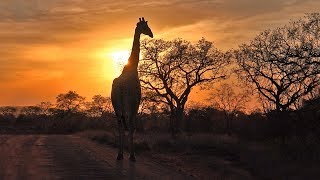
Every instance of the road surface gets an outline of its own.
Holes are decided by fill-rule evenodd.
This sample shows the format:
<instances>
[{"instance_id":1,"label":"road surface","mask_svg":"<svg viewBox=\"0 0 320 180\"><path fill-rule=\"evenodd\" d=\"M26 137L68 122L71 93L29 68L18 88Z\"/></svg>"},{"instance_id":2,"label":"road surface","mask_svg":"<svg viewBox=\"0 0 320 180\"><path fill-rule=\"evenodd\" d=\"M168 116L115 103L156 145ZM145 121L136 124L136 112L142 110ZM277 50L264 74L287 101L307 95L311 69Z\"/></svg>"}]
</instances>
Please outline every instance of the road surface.
<instances>
[{"instance_id":1,"label":"road surface","mask_svg":"<svg viewBox=\"0 0 320 180\"><path fill-rule=\"evenodd\" d=\"M18 180L29 179L44 179L48 180L53 179L138 179L190 179L190 177L185 176L166 167L151 159L141 157L138 156L136 163L128 162L127 153L124 161L115 161L117 150L111 147L100 145L85 139L71 135L0 135L0 179L14 179Z\"/></svg>"}]
</instances>

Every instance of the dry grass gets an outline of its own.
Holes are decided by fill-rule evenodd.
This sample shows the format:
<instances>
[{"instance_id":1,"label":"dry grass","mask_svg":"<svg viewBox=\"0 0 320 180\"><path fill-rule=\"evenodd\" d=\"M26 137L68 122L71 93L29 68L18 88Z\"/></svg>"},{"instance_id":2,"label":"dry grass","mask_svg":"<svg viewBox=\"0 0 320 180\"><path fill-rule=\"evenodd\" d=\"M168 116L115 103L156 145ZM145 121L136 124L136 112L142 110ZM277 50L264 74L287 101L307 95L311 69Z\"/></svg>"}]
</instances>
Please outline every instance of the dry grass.
<instances>
[{"instance_id":1,"label":"dry grass","mask_svg":"<svg viewBox=\"0 0 320 180\"><path fill-rule=\"evenodd\" d=\"M239 141L236 137L232 137L225 135L199 134L188 136L183 134L173 138L170 134L166 133L136 133L134 139L135 137L135 147L138 152L151 151L157 152L158 151L167 151L169 152L195 150L204 150L212 148L218 148L218 147L230 149L234 149L235 147L240 145ZM118 138L115 132L105 131L85 131L78 133L78 135L98 142L110 145L117 146L117 140ZM129 141L125 141L125 146L128 147L127 142Z\"/></svg>"},{"instance_id":2,"label":"dry grass","mask_svg":"<svg viewBox=\"0 0 320 180\"><path fill-rule=\"evenodd\" d=\"M168 161L178 161L174 156L179 157L182 165L187 167L191 160L191 165L203 166L203 169L213 168L212 171L215 171L221 164L211 161L219 161L224 162L223 167L227 164L233 167L229 169L239 168L250 173L253 176L266 179L283 178L304 178L313 179L320 176L320 165L315 156L309 157L308 152L309 146L302 148L300 141L294 140L289 141L285 147L274 142L262 143L245 141L233 136L206 134L196 134L189 136L183 134L173 139L170 134L162 133L146 133L144 134L136 134L135 139L135 145L137 153L151 154L157 157L164 157L161 159L170 164ZM79 136L116 147L117 140L115 133L104 131L86 131L78 134ZM299 154L299 159L295 159L292 153ZM197 160L204 162L196 162ZM158 154L162 156L156 156ZM315 148L320 148L313 146Z\"/></svg>"}]
</instances>

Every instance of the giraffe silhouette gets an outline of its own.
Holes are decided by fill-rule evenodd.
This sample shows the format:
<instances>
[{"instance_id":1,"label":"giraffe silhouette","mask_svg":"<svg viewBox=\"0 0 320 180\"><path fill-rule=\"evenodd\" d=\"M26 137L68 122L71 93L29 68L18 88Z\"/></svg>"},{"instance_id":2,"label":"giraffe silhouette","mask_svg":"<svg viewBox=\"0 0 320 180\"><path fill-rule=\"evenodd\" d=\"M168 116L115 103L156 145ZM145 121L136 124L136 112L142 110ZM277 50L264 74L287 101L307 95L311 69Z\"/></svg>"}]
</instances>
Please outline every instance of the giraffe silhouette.
<instances>
[{"instance_id":1,"label":"giraffe silhouette","mask_svg":"<svg viewBox=\"0 0 320 180\"><path fill-rule=\"evenodd\" d=\"M124 134L125 129L129 129L129 150L130 154L129 161L136 161L134 150L133 136L135 131L136 117L140 103L141 97L141 88L137 69L139 61L140 49L140 35L143 34L147 35L153 38L153 34L151 30L148 25L148 23L142 16L142 20L140 17L135 30L132 50L127 65L123 69L122 73L119 77L114 79L112 86L111 96L113 108L114 108L118 123L119 141L119 149L118 153L117 160L123 160ZM129 123L129 128L127 124L127 123Z\"/></svg>"}]
</instances>

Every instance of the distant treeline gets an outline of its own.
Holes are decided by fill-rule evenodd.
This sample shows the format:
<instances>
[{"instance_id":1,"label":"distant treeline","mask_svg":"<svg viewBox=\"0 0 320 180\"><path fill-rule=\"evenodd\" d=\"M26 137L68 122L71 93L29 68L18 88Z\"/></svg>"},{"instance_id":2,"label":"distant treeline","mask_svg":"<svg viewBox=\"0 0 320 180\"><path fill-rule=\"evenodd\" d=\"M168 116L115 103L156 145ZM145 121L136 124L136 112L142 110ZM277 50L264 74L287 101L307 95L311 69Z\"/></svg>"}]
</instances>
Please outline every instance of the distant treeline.
<instances>
[{"instance_id":1,"label":"distant treeline","mask_svg":"<svg viewBox=\"0 0 320 180\"><path fill-rule=\"evenodd\" d=\"M248 115L240 111L227 112L223 110L213 107L193 107L188 109L184 114L184 119L182 125L182 130L188 134L201 133L226 134L235 135L250 139L263 139L273 137L281 137L298 136L305 137L309 135L320 135L320 118L319 114L320 104L320 96L309 101L305 101L300 109L279 113L276 111L271 111L267 113L258 112L254 112ZM66 92L68 93L58 95L56 105L46 102L41 103L37 106L19 107L0 107L0 121L1 125L0 129L4 132L8 132L23 130L42 133L72 133L87 130L107 130L116 133L116 120L112 110L110 99L97 94L91 102L84 102L85 98L73 91ZM149 109L140 109L137 119L136 127L138 132L158 131L161 132L171 132L172 124L172 120L170 110L164 107L160 110L155 107L152 103L144 100L143 105Z\"/></svg>"}]
</instances>

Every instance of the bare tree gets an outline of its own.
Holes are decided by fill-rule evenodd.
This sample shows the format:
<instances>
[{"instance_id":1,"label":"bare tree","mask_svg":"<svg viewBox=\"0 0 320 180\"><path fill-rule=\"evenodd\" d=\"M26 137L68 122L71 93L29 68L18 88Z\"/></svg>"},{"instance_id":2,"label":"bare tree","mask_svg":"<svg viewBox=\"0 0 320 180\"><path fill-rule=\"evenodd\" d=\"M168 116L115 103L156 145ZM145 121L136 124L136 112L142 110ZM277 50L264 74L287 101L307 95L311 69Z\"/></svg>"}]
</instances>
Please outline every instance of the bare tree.
<instances>
[{"instance_id":1,"label":"bare tree","mask_svg":"<svg viewBox=\"0 0 320 180\"><path fill-rule=\"evenodd\" d=\"M23 107L20 112L20 114L28 116L36 116L41 114L41 108L37 106L25 106L27 107Z\"/></svg>"},{"instance_id":2,"label":"bare tree","mask_svg":"<svg viewBox=\"0 0 320 180\"><path fill-rule=\"evenodd\" d=\"M59 94L56 98L57 108L61 109L62 110L66 113L68 114L71 113L79 112L84 102L85 98L85 97L80 96L79 94L74 91L69 91L68 93L64 94Z\"/></svg>"},{"instance_id":3,"label":"bare tree","mask_svg":"<svg viewBox=\"0 0 320 180\"><path fill-rule=\"evenodd\" d=\"M53 105L51 102L41 102L41 103L37 105L41 110L41 114L46 115L51 115L50 109L54 106Z\"/></svg>"},{"instance_id":4,"label":"bare tree","mask_svg":"<svg viewBox=\"0 0 320 180\"><path fill-rule=\"evenodd\" d=\"M181 130L182 121L184 114L184 109L190 93L195 86L202 86L225 77L224 66L228 63L224 53L223 53L214 47L212 42L208 42L203 38L195 44L180 39L172 40L174 41L156 40L144 41L142 44L144 58L140 64L139 69L143 89L153 91L155 94L154 99L159 103L166 103L170 108L172 123L172 132L174 133Z\"/></svg>"},{"instance_id":5,"label":"bare tree","mask_svg":"<svg viewBox=\"0 0 320 180\"><path fill-rule=\"evenodd\" d=\"M12 116L16 115L17 111L17 108L12 106L2 106L4 107L0 107L0 115L5 116L12 115Z\"/></svg>"},{"instance_id":6,"label":"bare tree","mask_svg":"<svg viewBox=\"0 0 320 180\"><path fill-rule=\"evenodd\" d=\"M92 97L92 101L87 104L88 106L88 111L89 111L91 115L96 116L101 116L106 112L107 112L111 113L113 108L112 109L112 105L110 97L104 97L101 95L95 95Z\"/></svg>"},{"instance_id":7,"label":"bare tree","mask_svg":"<svg viewBox=\"0 0 320 180\"><path fill-rule=\"evenodd\" d=\"M234 86L233 86L229 84L225 83L220 86L220 87L216 89L216 91L211 94L209 99L213 104L214 107L218 109L223 111L225 115L227 133L231 135L232 129L232 124L233 118L237 116L238 112L244 111L246 109L245 105L249 100L249 93L250 92L241 90L242 91L237 92L234 90Z\"/></svg>"},{"instance_id":8,"label":"bare tree","mask_svg":"<svg viewBox=\"0 0 320 180\"><path fill-rule=\"evenodd\" d=\"M4 120L6 122L11 122L9 121L15 122L16 118L15 118L18 114L18 109L17 107L9 106L2 106L4 107L0 107L0 120Z\"/></svg>"},{"instance_id":9,"label":"bare tree","mask_svg":"<svg viewBox=\"0 0 320 180\"><path fill-rule=\"evenodd\" d=\"M155 114L161 112L162 112L166 105L167 104L162 103L158 103L160 102L159 96L153 91L148 90L144 89L143 93L142 91L143 96L142 96L138 113L138 115L147 114Z\"/></svg>"},{"instance_id":10,"label":"bare tree","mask_svg":"<svg viewBox=\"0 0 320 180\"><path fill-rule=\"evenodd\" d=\"M279 112L288 110L289 108L293 107L294 103L313 92L320 84L320 13L308 14L303 18L288 25L274 30L267 30L263 32L248 44L241 45L239 49L235 51L235 57L239 66L239 73L241 79L252 84L263 99L270 105L269 109Z\"/></svg>"}]
</instances>

